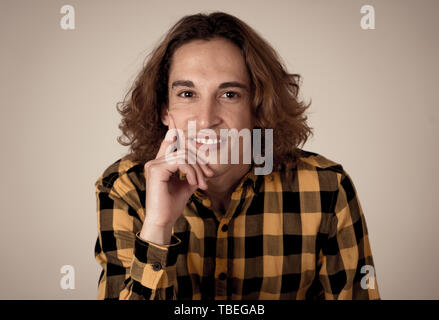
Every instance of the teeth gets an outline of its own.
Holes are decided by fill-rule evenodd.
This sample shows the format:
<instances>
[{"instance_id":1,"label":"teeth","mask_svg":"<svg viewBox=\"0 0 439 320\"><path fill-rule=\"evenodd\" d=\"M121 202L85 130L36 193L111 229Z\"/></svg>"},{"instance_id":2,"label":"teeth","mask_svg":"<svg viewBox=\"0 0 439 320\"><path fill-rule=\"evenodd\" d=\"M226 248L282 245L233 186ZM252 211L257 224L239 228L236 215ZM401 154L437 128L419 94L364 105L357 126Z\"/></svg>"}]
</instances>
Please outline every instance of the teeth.
<instances>
[{"instance_id":1,"label":"teeth","mask_svg":"<svg viewBox=\"0 0 439 320\"><path fill-rule=\"evenodd\" d=\"M192 139L198 143L205 144L209 144L207 145L213 144L217 144L222 140L214 139L196 138L198 139Z\"/></svg>"}]
</instances>

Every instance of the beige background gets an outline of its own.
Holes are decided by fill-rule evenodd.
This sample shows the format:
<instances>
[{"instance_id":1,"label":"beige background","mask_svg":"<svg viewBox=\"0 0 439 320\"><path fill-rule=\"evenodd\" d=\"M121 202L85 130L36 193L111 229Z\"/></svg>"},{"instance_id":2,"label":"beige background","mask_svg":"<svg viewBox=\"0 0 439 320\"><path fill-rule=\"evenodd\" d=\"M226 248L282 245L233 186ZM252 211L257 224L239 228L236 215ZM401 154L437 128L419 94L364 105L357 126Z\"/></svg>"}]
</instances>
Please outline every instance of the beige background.
<instances>
[{"instance_id":1,"label":"beige background","mask_svg":"<svg viewBox=\"0 0 439 320\"><path fill-rule=\"evenodd\" d=\"M238 1L234 0L212 1L70 1L2 1L0 7L0 39L1 155L0 288L0 299L95 299L100 267L95 263L93 250L97 234L96 225L94 182L106 167L124 154L126 149L117 144L119 116L115 109L142 65L143 59L169 27L185 14L222 10L237 16L259 31L278 51L291 71L303 75L302 97L313 102L309 115L310 125L315 128L315 136L303 147L341 163L353 179L366 216L381 296L385 299L439 299L439 252L436 233L439 225L438 194L438 112L439 1L351 1ZM67 3L76 9L76 29L68 32L60 28L60 8ZM376 13L376 30L361 30L360 25L360 7L365 4L374 5ZM76 270L75 290L62 290L60 267L71 264Z\"/></svg>"}]
</instances>

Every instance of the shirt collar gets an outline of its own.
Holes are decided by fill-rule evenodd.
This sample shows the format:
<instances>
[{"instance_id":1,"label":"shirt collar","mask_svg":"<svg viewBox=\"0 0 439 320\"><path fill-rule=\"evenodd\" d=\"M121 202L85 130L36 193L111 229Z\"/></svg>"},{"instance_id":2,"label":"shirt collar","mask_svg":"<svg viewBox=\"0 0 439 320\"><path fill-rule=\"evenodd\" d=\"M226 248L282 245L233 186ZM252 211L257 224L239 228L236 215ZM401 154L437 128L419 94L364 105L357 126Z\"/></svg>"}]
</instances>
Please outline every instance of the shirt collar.
<instances>
[{"instance_id":1,"label":"shirt collar","mask_svg":"<svg viewBox=\"0 0 439 320\"><path fill-rule=\"evenodd\" d=\"M252 164L248 172L244 175L239 183L235 189L234 192L238 192L239 191L247 186L250 186L253 190L253 192L256 192L258 183L258 176L254 174L254 164ZM201 202L206 199L207 199L206 195L202 193L198 188L197 190L195 190L191 198L195 197L197 199ZM178 175L181 181L185 178L185 174L180 171L178 171Z\"/></svg>"}]
</instances>

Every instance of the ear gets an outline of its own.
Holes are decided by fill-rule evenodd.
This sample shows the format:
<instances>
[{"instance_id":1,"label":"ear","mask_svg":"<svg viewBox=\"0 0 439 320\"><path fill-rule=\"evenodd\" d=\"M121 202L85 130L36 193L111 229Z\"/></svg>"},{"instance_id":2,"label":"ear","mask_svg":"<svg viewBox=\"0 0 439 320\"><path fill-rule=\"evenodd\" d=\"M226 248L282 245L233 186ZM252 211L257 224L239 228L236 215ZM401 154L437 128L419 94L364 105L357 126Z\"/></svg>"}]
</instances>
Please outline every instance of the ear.
<instances>
[{"instance_id":1,"label":"ear","mask_svg":"<svg viewBox=\"0 0 439 320\"><path fill-rule=\"evenodd\" d=\"M169 126L169 121L168 110L167 106L163 106L161 109L161 119L162 123L166 126Z\"/></svg>"}]
</instances>

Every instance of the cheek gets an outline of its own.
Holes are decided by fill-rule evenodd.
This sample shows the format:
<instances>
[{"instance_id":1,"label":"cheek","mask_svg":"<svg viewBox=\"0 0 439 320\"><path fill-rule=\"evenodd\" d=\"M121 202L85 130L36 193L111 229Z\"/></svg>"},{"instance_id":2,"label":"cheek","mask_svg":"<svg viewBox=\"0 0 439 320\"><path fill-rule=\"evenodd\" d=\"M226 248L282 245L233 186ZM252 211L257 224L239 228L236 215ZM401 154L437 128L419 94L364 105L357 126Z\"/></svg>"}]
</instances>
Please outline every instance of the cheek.
<instances>
[{"instance_id":1,"label":"cheek","mask_svg":"<svg viewBox=\"0 0 439 320\"><path fill-rule=\"evenodd\" d=\"M186 127L189 116L188 112L182 108L174 107L173 109L170 105L169 112L173 118L177 127L178 128L182 128Z\"/></svg>"},{"instance_id":2,"label":"cheek","mask_svg":"<svg viewBox=\"0 0 439 320\"><path fill-rule=\"evenodd\" d=\"M250 108L249 108L244 111L242 111L238 114L236 116L236 120L235 120L238 127L243 128L249 128L251 129L253 125L252 121L253 117Z\"/></svg>"},{"instance_id":3,"label":"cheek","mask_svg":"<svg viewBox=\"0 0 439 320\"><path fill-rule=\"evenodd\" d=\"M227 123L235 128L239 129L246 128L252 128L252 121L253 117L252 112L250 106L243 104L234 104L232 105L224 106L223 111L221 114L221 117L226 120Z\"/></svg>"}]
</instances>

